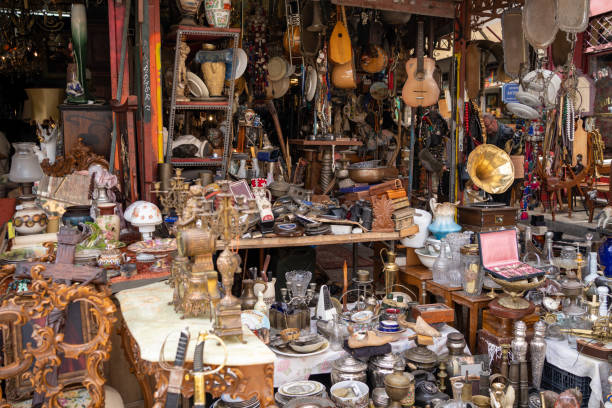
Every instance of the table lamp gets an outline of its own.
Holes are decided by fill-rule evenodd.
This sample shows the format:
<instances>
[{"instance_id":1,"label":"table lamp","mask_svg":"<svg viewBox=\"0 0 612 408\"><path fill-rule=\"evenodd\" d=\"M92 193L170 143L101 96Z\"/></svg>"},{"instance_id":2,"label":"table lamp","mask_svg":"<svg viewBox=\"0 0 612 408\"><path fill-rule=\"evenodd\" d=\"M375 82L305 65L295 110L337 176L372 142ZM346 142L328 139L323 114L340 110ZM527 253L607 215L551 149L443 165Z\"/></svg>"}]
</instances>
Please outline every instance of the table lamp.
<instances>
[{"instance_id":1,"label":"table lamp","mask_svg":"<svg viewBox=\"0 0 612 408\"><path fill-rule=\"evenodd\" d=\"M23 143L12 143L16 151L12 158L9 176L9 180L13 182L19 183L22 195L27 195L32 194L32 184L42 178L43 173L37 158L34 152L34 143L25 142Z\"/></svg>"}]
</instances>

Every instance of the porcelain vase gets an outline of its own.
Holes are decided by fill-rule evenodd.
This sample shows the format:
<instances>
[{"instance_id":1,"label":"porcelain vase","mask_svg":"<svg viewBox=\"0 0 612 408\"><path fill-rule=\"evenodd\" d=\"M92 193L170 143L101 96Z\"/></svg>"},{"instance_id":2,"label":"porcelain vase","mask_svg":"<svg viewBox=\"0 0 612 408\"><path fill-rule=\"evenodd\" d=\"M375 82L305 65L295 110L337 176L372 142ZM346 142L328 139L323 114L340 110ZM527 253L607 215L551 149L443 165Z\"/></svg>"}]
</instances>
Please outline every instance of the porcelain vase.
<instances>
[{"instance_id":1,"label":"porcelain vase","mask_svg":"<svg viewBox=\"0 0 612 408\"><path fill-rule=\"evenodd\" d=\"M71 10L71 27L74 59L76 64L77 83L73 84L69 83L67 87L68 101L72 103L87 103L86 76L86 69L85 65L87 60L87 18L85 5L80 3L73 3Z\"/></svg>"},{"instance_id":2,"label":"porcelain vase","mask_svg":"<svg viewBox=\"0 0 612 408\"><path fill-rule=\"evenodd\" d=\"M100 227L103 236L106 241L115 241L119 240L120 228L120 220L119 216L115 212L116 203L101 203L98 207L100 214L96 219L96 224Z\"/></svg>"},{"instance_id":3,"label":"porcelain vase","mask_svg":"<svg viewBox=\"0 0 612 408\"><path fill-rule=\"evenodd\" d=\"M220 28L225 28L229 27L231 12L231 0L205 0L205 8L206 18L209 25L213 27Z\"/></svg>"},{"instance_id":4,"label":"porcelain vase","mask_svg":"<svg viewBox=\"0 0 612 408\"><path fill-rule=\"evenodd\" d=\"M46 227L48 220L47 216L44 210L38 207L36 204L34 196L25 196L20 197L21 203L21 208L14 213L13 222L16 232L22 235L29 235L42 232Z\"/></svg>"}]
</instances>

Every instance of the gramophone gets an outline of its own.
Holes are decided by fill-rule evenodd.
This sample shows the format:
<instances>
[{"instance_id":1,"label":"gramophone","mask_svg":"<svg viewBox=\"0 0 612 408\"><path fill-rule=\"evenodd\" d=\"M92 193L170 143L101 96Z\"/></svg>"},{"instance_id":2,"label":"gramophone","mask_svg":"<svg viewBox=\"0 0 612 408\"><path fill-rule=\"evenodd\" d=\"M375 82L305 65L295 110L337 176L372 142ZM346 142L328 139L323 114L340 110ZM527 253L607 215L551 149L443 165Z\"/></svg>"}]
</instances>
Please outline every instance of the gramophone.
<instances>
[{"instance_id":1,"label":"gramophone","mask_svg":"<svg viewBox=\"0 0 612 408\"><path fill-rule=\"evenodd\" d=\"M514 165L509 155L503 150L491 144L481 144L472 151L468 157L467 171L473 183L488 194L500 194L506 192L513 184L515 177ZM457 215L458 223L465 229L477 232L495 230L505 228L513 228L516 224L516 214L519 208L507 206L503 203L488 201L458 207Z\"/></svg>"}]
</instances>

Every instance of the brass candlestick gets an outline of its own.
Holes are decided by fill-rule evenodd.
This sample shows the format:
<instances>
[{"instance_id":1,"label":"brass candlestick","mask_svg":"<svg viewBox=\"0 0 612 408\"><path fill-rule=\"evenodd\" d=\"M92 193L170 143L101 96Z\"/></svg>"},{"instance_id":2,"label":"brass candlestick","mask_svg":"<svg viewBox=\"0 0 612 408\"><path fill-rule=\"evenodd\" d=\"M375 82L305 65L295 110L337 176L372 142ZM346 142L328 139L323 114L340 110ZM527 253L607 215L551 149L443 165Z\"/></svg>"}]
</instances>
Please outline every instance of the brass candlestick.
<instances>
[{"instance_id":1,"label":"brass candlestick","mask_svg":"<svg viewBox=\"0 0 612 408\"><path fill-rule=\"evenodd\" d=\"M216 307L215 326L215 334L221 337L234 336L239 336L244 343L242 336L241 307L240 303L236 297L231 294L234 278L234 274L239 266L239 257L229 249L230 242L234 238L239 237L246 231L247 223L241 223L238 211L233 205L233 196L229 190L229 181L220 182L222 192L216 196L220 201L218 215L215 231L220 235L224 243L224 249L217 259L217 269L221 275L225 294Z\"/></svg>"}]
</instances>

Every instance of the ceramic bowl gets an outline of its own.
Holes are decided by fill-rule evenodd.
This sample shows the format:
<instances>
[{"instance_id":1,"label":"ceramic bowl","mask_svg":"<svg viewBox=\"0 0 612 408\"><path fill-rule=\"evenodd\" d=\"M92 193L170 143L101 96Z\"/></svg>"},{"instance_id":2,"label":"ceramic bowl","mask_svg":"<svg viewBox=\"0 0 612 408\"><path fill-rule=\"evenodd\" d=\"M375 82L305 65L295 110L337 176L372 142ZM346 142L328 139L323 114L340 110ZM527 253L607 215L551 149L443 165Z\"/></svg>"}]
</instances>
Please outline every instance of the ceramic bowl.
<instances>
[{"instance_id":1,"label":"ceramic bowl","mask_svg":"<svg viewBox=\"0 0 612 408\"><path fill-rule=\"evenodd\" d=\"M318 337L310 341L306 342L300 344L294 341L289 343L289 347L293 350L299 353L310 353L320 349L322 347L327 343L327 340L321 336L316 336Z\"/></svg>"},{"instance_id":2,"label":"ceramic bowl","mask_svg":"<svg viewBox=\"0 0 612 408\"><path fill-rule=\"evenodd\" d=\"M437 259L438 255L431 255L427 249L428 248L422 247L424 248L419 248L415 250L415 252L420 262L426 267L431 270L436 259Z\"/></svg>"},{"instance_id":3,"label":"ceramic bowl","mask_svg":"<svg viewBox=\"0 0 612 408\"><path fill-rule=\"evenodd\" d=\"M349 381L341 381L333 385L330 389L331 398L335 402L337 407L345 408L349 408L367 407L369 400L369 388L365 383L357 381L347 380ZM337 395L337 391L354 386L359 390L359 396L355 397L350 397L348 398Z\"/></svg>"}]
</instances>

